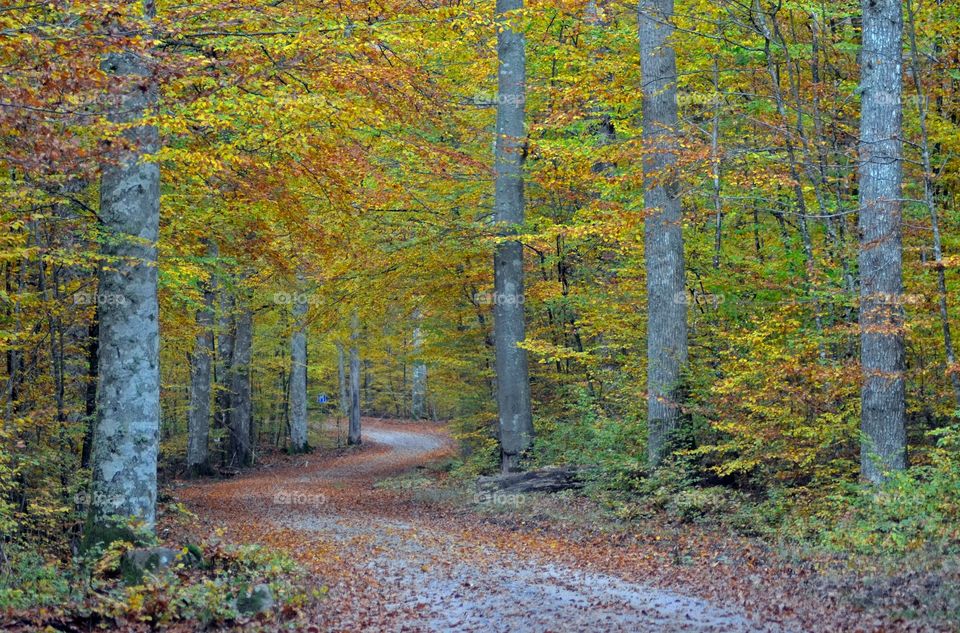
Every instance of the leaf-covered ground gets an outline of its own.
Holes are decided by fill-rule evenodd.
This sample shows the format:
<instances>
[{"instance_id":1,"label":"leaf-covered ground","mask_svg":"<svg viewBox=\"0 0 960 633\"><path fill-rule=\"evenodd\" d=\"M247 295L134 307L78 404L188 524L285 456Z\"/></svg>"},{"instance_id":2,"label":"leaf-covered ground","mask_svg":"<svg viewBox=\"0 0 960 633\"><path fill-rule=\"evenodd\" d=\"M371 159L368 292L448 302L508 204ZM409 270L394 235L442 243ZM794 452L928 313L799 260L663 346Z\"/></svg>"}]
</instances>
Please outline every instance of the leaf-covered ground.
<instances>
[{"instance_id":1,"label":"leaf-covered ground","mask_svg":"<svg viewBox=\"0 0 960 633\"><path fill-rule=\"evenodd\" d=\"M286 549L313 571L318 587L330 593L307 616L318 630L353 631L562 631L951 630L950 621L921 617L926 600L941 593L932 583L952 582L949 568L941 575L906 573L900 578L877 578L832 564L826 568L810 560L787 561L764 544L698 527L653 521L610 529L602 520L591 520L597 508L581 498L538 500L510 497L489 500L446 494L424 467L451 455L455 446L440 426L365 419L363 448L331 450L276 460L231 480L178 484L171 493L201 518L188 529L198 535L225 526L228 538ZM557 519L557 513L581 519Z\"/></svg>"}]
</instances>

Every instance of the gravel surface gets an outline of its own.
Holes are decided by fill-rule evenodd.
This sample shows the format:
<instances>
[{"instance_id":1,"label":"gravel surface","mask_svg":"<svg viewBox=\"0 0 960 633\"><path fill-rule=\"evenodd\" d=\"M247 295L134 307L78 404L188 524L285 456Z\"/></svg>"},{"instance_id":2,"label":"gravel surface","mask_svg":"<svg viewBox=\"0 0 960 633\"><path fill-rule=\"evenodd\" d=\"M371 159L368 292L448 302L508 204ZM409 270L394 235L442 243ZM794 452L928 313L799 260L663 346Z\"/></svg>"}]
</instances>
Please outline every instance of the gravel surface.
<instances>
[{"instance_id":1,"label":"gravel surface","mask_svg":"<svg viewBox=\"0 0 960 633\"><path fill-rule=\"evenodd\" d=\"M737 610L689 596L626 581L617 577L558 564L536 554L520 556L484 539L484 533L464 534L423 512L397 518L396 512L378 515L379 492L374 485L387 477L409 471L454 449L450 439L435 427L364 420L364 448L321 463L307 455L298 466L255 472L250 477L198 487L209 498L231 494L263 527L282 531L292 550L307 550L319 543L363 581L333 583L329 593L341 611L336 622L326 623L332 630L538 633L565 632L773 631L777 629L757 625ZM269 494L271 503L261 503Z\"/></svg>"}]
</instances>

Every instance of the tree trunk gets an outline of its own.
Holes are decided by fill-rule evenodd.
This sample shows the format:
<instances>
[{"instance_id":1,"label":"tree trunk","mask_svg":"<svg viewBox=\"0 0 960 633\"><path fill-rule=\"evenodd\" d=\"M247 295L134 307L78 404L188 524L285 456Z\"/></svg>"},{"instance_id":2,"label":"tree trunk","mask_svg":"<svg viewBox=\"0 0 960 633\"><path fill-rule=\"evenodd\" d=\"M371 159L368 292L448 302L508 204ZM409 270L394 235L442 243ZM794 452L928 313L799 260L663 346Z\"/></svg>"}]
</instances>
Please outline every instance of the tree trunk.
<instances>
[{"instance_id":1,"label":"tree trunk","mask_svg":"<svg viewBox=\"0 0 960 633\"><path fill-rule=\"evenodd\" d=\"M411 416L415 421L426 417L427 367L421 358L423 345L423 336L421 326L422 316L418 308L414 313L414 327L412 337L413 353L414 359L412 371Z\"/></svg>"},{"instance_id":2,"label":"tree trunk","mask_svg":"<svg viewBox=\"0 0 960 633\"><path fill-rule=\"evenodd\" d=\"M188 446L187 465L193 476L210 474L208 441L209 437L211 406L211 367L213 358L214 332L213 334L215 292L212 279L203 290L204 305L197 311L196 320L199 330L196 339L194 350L190 357L191 381L190 386L188 424ZM211 246L210 250L215 257L215 246Z\"/></svg>"},{"instance_id":3,"label":"tree trunk","mask_svg":"<svg viewBox=\"0 0 960 633\"><path fill-rule=\"evenodd\" d=\"M373 403L374 403L372 391L372 375L371 368L373 363L369 360L365 359L362 363L362 385L363 407L370 415L374 408Z\"/></svg>"},{"instance_id":4,"label":"tree trunk","mask_svg":"<svg viewBox=\"0 0 960 633\"><path fill-rule=\"evenodd\" d=\"M93 438L96 426L97 376L99 361L99 306L95 305L93 319L89 326L87 348L87 372L84 399L84 414L86 425L81 451L81 468L89 468L92 452ZM12 366L10 364L10 358L8 354L8 372L10 372L10 380L13 380Z\"/></svg>"},{"instance_id":5,"label":"tree trunk","mask_svg":"<svg viewBox=\"0 0 960 633\"><path fill-rule=\"evenodd\" d=\"M890 471L900 470L906 467L904 318L902 304L902 224L901 207L902 49L903 21L900 0L862 0L863 24L861 68L862 98L859 177L860 197L860 251L861 301L860 318L862 371L861 474L867 480L876 484L885 480Z\"/></svg>"},{"instance_id":6,"label":"tree trunk","mask_svg":"<svg viewBox=\"0 0 960 633\"><path fill-rule=\"evenodd\" d=\"M235 338L234 331L234 299L229 289L225 288L220 293L220 304L219 325L216 340L216 362L214 366L216 390L214 400L215 404L214 417L215 428L219 431L222 438L225 431L228 435L230 415L233 404L231 379L232 375L231 368ZM226 466L229 458L228 447L221 445L219 449L221 466Z\"/></svg>"},{"instance_id":7,"label":"tree trunk","mask_svg":"<svg viewBox=\"0 0 960 633\"><path fill-rule=\"evenodd\" d=\"M350 401L349 418L348 445L358 445L362 443L361 430L360 391L361 385L360 380L361 362L358 348L359 328L359 318L355 312L351 320L350 373L350 384L349 395Z\"/></svg>"},{"instance_id":8,"label":"tree trunk","mask_svg":"<svg viewBox=\"0 0 960 633\"><path fill-rule=\"evenodd\" d=\"M307 305L304 301L295 300L293 304L294 330L291 339L290 403L290 431L291 451L295 453L301 453L308 451L307 424L307 338L305 328L305 317L307 310ZM302 293L298 292L295 297L300 297Z\"/></svg>"},{"instance_id":9,"label":"tree trunk","mask_svg":"<svg viewBox=\"0 0 960 633\"><path fill-rule=\"evenodd\" d=\"M723 222L722 187L721 176L722 160L720 148L720 124L723 99L720 82L719 55L713 54L712 75L714 92L713 97L714 102L711 126L711 172L713 209L715 218L713 268L719 270L721 262Z\"/></svg>"},{"instance_id":10,"label":"tree trunk","mask_svg":"<svg viewBox=\"0 0 960 633\"><path fill-rule=\"evenodd\" d=\"M652 465L658 464L663 457L680 415L681 373L688 357L686 310L684 290L685 275L682 224L677 173L678 123L675 50L670 39L673 33L673 0L641 0L639 7L639 31L641 66L643 81L643 137L646 156L643 163L645 186L644 202L649 214L645 222L645 252L648 300L648 380L648 457Z\"/></svg>"},{"instance_id":11,"label":"tree trunk","mask_svg":"<svg viewBox=\"0 0 960 633\"><path fill-rule=\"evenodd\" d=\"M523 247L521 241L513 240L497 244L494 257L495 290L493 300L495 361L502 471L510 473L519 469L521 456L531 446L534 434L531 409L527 353L518 346L525 338ZM512 236L524 221L524 196L523 167L526 151L525 112L525 36L521 30L514 30L510 22L516 16L510 15L523 9L523 0L496 0L496 16L501 25L498 31L498 87L495 153L495 218L501 236Z\"/></svg>"},{"instance_id":12,"label":"tree trunk","mask_svg":"<svg viewBox=\"0 0 960 633\"><path fill-rule=\"evenodd\" d=\"M86 540L90 544L115 540L116 519L134 517L151 531L155 524L158 440L160 403L157 249L160 191L159 165L143 158L158 151L160 143L156 126L138 125L123 133L129 144L103 166L100 189L100 218L105 233L100 252L108 263L100 272L98 296L104 298L99 305L99 329L97 411L92 456L92 496ZM110 54L103 63L104 71L120 79L124 84L119 103L110 118L117 123L138 123L157 103L157 89L150 69L142 57L130 51ZM153 18L152 2L145 3L145 19Z\"/></svg>"},{"instance_id":13,"label":"tree trunk","mask_svg":"<svg viewBox=\"0 0 960 633\"><path fill-rule=\"evenodd\" d=\"M229 452L228 465L235 467L249 466L253 460L251 439L252 433L252 410L250 376L250 369L252 338L252 312L248 306L242 305L236 312L235 332L229 382L230 386L231 405L228 416L229 444Z\"/></svg>"},{"instance_id":14,"label":"tree trunk","mask_svg":"<svg viewBox=\"0 0 960 633\"><path fill-rule=\"evenodd\" d=\"M350 404L348 394L347 375L344 350L342 343L336 343L338 355L338 374L339 396L339 406L340 416L347 417Z\"/></svg>"}]
</instances>

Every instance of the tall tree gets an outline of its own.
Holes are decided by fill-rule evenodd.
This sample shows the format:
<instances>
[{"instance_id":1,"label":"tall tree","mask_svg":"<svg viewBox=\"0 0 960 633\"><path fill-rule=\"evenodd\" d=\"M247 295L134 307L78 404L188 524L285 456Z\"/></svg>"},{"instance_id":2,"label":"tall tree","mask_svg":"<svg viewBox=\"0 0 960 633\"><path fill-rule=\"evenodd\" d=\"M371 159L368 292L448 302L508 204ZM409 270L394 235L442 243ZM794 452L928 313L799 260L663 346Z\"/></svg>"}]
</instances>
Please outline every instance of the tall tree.
<instances>
[{"instance_id":1,"label":"tall tree","mask_svg":"<svg viewBox=\"0 0 960 633\"><path fill-rule=\"evenodd\" d=\"M211 409L211 372L214 349L214 303L216 295L212 280L203 287L203 304L197 311L196 320L199 330L197 334L194 349L190 356L190 386L188 422L188 450L187 461L188 467L194 475L210 474L208 445ZM215 244L208 251L215 256Z\"/></svg>"},{"instance_id":2,"label":"tall tree","mask_svg":"<svg viewBox=\"0 0 960 633\"><path fill-rule=\"evenodd\" d=\"M228 414L228 429L229 433L228 452L228 463L232 466L247 466L253 463L253 441L252 399L250 369L253 328L253 313L246 299L235 310L235 323L232 356L229 373L230 399L230 408Z\"/></svg>"},{"instance_id":3,"label":"tall tree","mask_svg":"<svg viewBox=\"0 0 960 633\"><path fill-rule=\"evenodd\" d=\"M674 0L641 0L638 13L642 88L642 133L644 145L644 201L648 215L645 221L645 250L647 294L647 321L648 457L651 464L657 465L664 455L669 438L678 423L681 373L688 356L686 303L684 293L685 276L682 226L677 169L679 146L677 133L678 119L676 54L671 38L674 32L673 22Z\"/></svg>"},{"instance_id":4,"label":"tall tree","mask_svg":"<svg viewBox=\"0 0 960 633\"><path fill-rule=\"evenodd\" d=\"M360 379L361 364L358 346L359 332L359 317L355 311L351 318L350 348L349 353L350 358L349 379L349 418L348 445L358 445L362 443L361 426L360 393L361 386Z\"/></svg>"},{"instance_id":5,"label":"tall tree","mask_svg":"<svg viewBox=\"0 0 960 633\"><path fill-rule=\"evenodd\" d=\"M339 399L339 416L346 417L349 411L349 402L346 364L343 344L338 341L336 346L338 357L338 377Z\"/></svg>"},{"instance_id":6,"label":"tall tree","mask_svg":"<svg viewBox=\"0 0 960 633\"><path fill-rule=\"evenodd\" d=\"M102 267L99 278L99 322L97 410L92 455L92 498L86 540L92 543L111 539L116 520L136 519L151 530L155 523L158 440L160 413L159 339L157 252L160 198L160 173L158 164L149 158L161 146L156 126L137 124L156 107L158 92L151 67L144 55L131 49L110 54L103 62L103 71L117 78L123 88L109 115L113 123L129 125L102 170L100 186L101 255L110 264ZM144 22L129 35L136 36L154 16L153 0L143 2Z\"/></svg>"},{"instance_id":7,"label":"tall tree","mask_svg":"<svg viewBox=\"0 0 960 633\"><path fill-rule=\"evenodd\" d=\"M411 406L411 417L415 420L426 418L427 368L421 357L423 345L423 336L421 324L422 320L422 315L419 309L415 309L413 316L414 325L412 336L413 353L414 359L412 371Z\"/></svg>"},{"instance_id":8,"label":"tall tree","mask_svg":"<svg viewBox=\"0 0 960 633\"><path fill-rule=\"evenodd\" d=\"M494 257L495 290L493 300L495 363L502 471L507 472L519 470L521 455L531 446L534 435L530 398L529 370L526 350L518 347L525 337L523 246L518 239L505 239L496 246ZM524 5L522 0L496 0L496 15L498 26L498 83L495 152L495 218L500 236L506 238L513 236L524 221L524 193L523 170L526 152L525 109L526 95L526 45L524 31L515 24Z\"/></svg>"},{"instance_id":9,"label":"tall tree","mask_svg":"<svg viewBox=\"0 0 960 633\"><path fill-rule=\"evenodd\" d=\"M232 396L232 367L235 337L234 311L235 303L232 290L224 283L221 287L219 295L219 308L214 370L215 374L214 419L215 428L220 432L228 432L230 421L230 414L234 400ZM221 449L220 454L220 460L221 466L226 466L229 456L228 451Z\"/></svg>"},{"instance_id":10,"label":"tall tree","mask_svg":"<svg viewBox=\"0 0 960 633\"><path fill-rule=\"evenodd\" d=\"M862 0L861 105L859 172L860 211L859 222L860 243L859 266L861 287L860 318L862 374L861 474L867 481L881 483L891 471L906 467L904 314L902 304L902 208L901 197L902 175L902 58L903 20L900 0Z\"/></svg>"},{"instance_id":11,"label":"tall tree","mask_svg":"<svg viewBox=\"0 0 960 633\"><path fill-rule=\"evenodd\" d=\"M303 298L298 284L298 290L294 295L293 303L294 329L290 342L291 354L290 388L290 411L289 415L291 451L295 453L300 453L308 450L307 426L307 339L305 325L305 318L307 310L307 305Z\"/></svg>"}]
</instances>

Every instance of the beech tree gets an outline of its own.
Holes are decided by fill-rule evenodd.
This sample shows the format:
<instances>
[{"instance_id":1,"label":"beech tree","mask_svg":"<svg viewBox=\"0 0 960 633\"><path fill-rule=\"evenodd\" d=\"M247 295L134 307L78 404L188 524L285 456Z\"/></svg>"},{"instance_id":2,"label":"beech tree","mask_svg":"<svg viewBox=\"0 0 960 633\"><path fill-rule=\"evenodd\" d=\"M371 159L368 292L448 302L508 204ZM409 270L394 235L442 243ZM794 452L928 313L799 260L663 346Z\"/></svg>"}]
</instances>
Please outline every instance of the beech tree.
<instances>
[{"instance_id":1,"label":"beech tree","mask_svg":"<svg viewBox=\"0 0 960 633\"><path fill-rule=\"evenodd\" d=\"M252 415L252 398L250 372L253 329L253 312L246 299L239 302L234 314L232 354L228 372L228 383L230 391L230 404L227 417L228 442L227 465L234 467L249 466L253 461L253 441L254 429Z\"/></svg>"},{"instance_id":2,"label":"beech tree","mask_svg":"<svg viewBox=\"0 0 960 633\"><path fill-rule=\"evenodd\" d=\"M862 0L863 27L861 59L861 109L859 171L860 210L859 220L860 326L862 372L861 473L864 478L875 483L883 481L890 472L906 468L906 419L904 325L902 263L902 76L903 18L900 0Z\"/></svg>"},{"instance_id":3,"label":"beech tree","mask_svg":"<svg viewBox=\"0 0 960 633\"><path fill-rule=\"evenodd\" d=\"M303 299L302 290L299 286L294 296L293 304L294 330L290 339L291 359L289 396L290 406L289 418L290 430L291 451L297 453L305 452L308 448L307 425L307 338L305 328L305 317L307 310L307 304Z\"/></svg>"},{"instance_id":4,"label":"beech tree","mask_svg":"<svg viewBox=\"0 0 960 633\"><path fill-rule=\"evenodd\" d=\"M346 362L343 344L339 340L336 344L337 354L338 394L339 415L342 417L349 417L350 402Z\"/></svg>"},{"instance_id":5,"label":"beech tree","mask_svg":"<svg viewBox=\"0 0 960 633\"><path fill-rule=\"evenodd\" d=\"M161 20L138 3L19 3L0 9L0 495L0 531L25 544L36 534L63 535L62 552L84 528L97 539L114 523L151 522L158 449L165 476L245 469L259 450L306 446L306 343L311 387L337 398L353 444L361 441L361 416L449 420L469 474L551 463L598 467L617 486L630 471L675 465L669 451L682 447L684 472L791 501L790 510L851 509L825 497L862 479L881 485L914 454L918 463L895 482L951 508L960 372L955 348L960 232L960 114L955 81L960 3L894 1L652 0L528 4L316 3L307 12L288 2L163 4ZM275 300L298 270L303 276L297 306Z\"/></svg>"},{"instance_id":6,"label":"beech tree","mask_svg":"<svg viewBox=\"0 0 960 633\"><path fill-rule=\"evenodd\" d=\"M413 324L412 343L414 360L412 371L411 406L411 417L416 420L423 419L427 414L426 408L427 380L427 367L421 357L423 349L423 334L421 326L422 316L419 309L415 309L413 316Z\"/></svg>"},{"instance_id":7,"label":"beech tree","mask_svg":"<svg viewBox=\"0 0 960 633\"><path fill-rule=\"evenodd\" d=\"M189 396L187 465L193 474L202 475L210 473L209 454L209 438L211 407L211 385L214 348L214 305L216 294L212 281L203 288L203 305L197 310L196 321L198 329L194 349L190 356L190 391Z\"/></svg>"},{"instance_id":8,"label":"beech tree","mask_svg":"<svg viewBox=\"0 0 960 633\"><path fill-rule=\"evenodd\" d=\"M348 445L358 445L362 443L361 415L360 397L361 383L360 379L361 365L359 350L360 323L358 314L354 311L351 317L351 327L349 357L349 416Z\"/></svg>"},{"instance_id":9,"label":"beech tree","mask_svg":"<svg viewBox=\"0 0 960 633\"><path fill-rule=\"evenodd\" d=\"M108 117L115 123L129 125L102 167L99 216L102 226L101 253L107 264L101 268L99 283L97 399L95 428L92 445L92 489L87 539L90 543L112 539L111 530L124 527L118 524L132 518L152 530L156 519L157 465L160 416L159 331L157 245L160 205L160 169L151 157L160 147L158 131L154 125L136 125L157 106L157 88L149 61L141 52L130 50L110 54L103 63L103 69L123 85ZM143 3L144 24L136 28L145 29L155 14L152 0Z\"/></svg>"},{"instance_id":10,"label":"beech tree","mask_svg":"<svg viewBox=\"0 0 960 633\"><path fill-rule=\"evenodd\" d=\"M643 82L644 202L648 216L644 224L647 295L647 380L648 457L651 464L659 464L680 416L681 378L688 354L684 256L677 164L679 149L678 136L677 79L676 56L672 38L673 0L641 0L638 13L641 69Z\"/></svg>"},{"instance_id":11,"label":"beech tree","mask_svg":"<svg viewBox=\"0 0 960 633\"><path fill-rule=\"evenodd\" d=\"M493 300L496 379L502 471L507 472L518 470L523 453L531 446L534 433L532 419L527 351L519 346L525 338L523 245L521 241L511 238L524 221L524 195L523 168L526 152L525 110L526 92L526 41L522 30L516 23L523 6L522 0L496 0L496 13L498 20L497 44L498 76L496 136L494 155L495 187L495 219L500 236L505 239L497 244L494 256L494 289Z\"/></svg>"}]
</instances>

